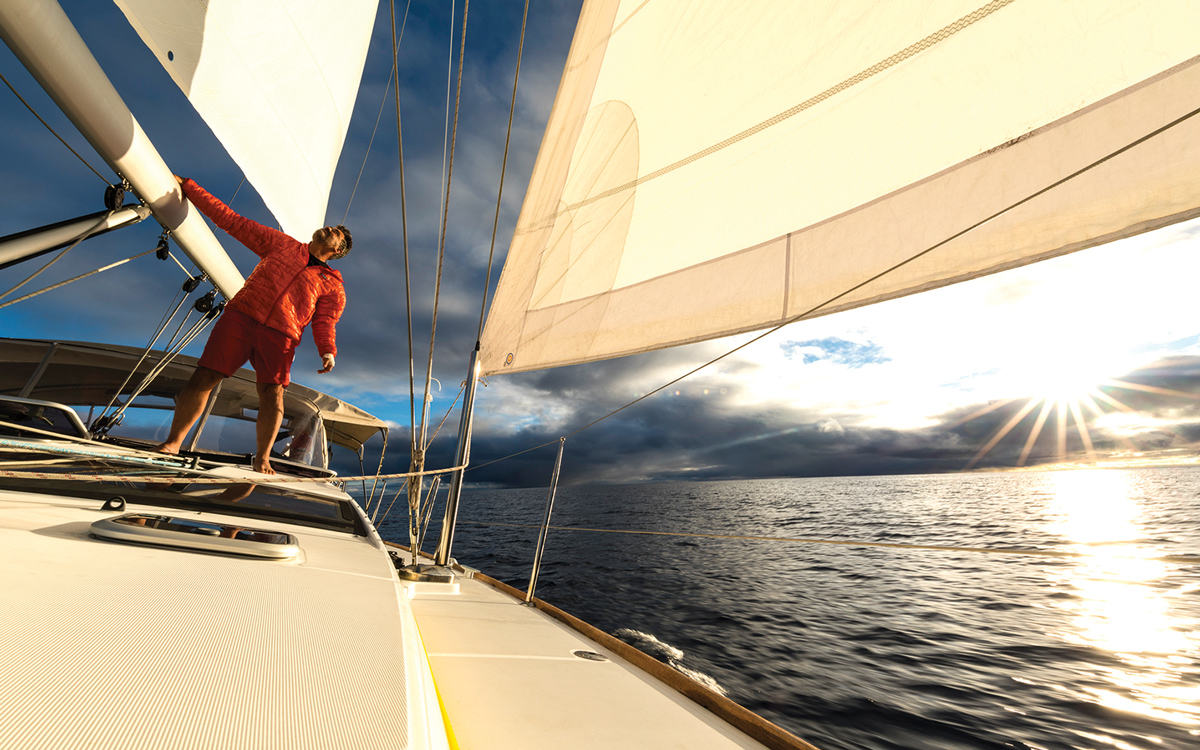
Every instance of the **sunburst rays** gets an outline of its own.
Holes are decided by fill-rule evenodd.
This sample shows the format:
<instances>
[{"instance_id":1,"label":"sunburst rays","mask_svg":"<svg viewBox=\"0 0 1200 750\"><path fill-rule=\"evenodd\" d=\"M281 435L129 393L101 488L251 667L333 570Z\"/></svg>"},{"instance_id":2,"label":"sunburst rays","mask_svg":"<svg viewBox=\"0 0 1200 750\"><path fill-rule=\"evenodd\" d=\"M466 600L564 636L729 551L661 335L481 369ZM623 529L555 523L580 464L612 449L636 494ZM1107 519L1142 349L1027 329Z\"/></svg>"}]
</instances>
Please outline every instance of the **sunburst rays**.
<instances>
[{"instance_id":1,"label":"sunburst rays","mask_svg":"<svg viewBox=\"0 0 1200 750\"><path fill-rule=\"evenodd\" d=\"M1200 399L1200 395L1196 394L1121 380L1105 379L1091 386L1076 390L1060 389L1053 395L1038 396L1028 399L985 443L963 469L972 470L1003 440L1022 424L1036 408L1041 407L1024 442L1016 463L1017 468L1025 466L1052 413L1056 415L1055 431L1056 443L1055 457L1060 461L1066 461L1068 439L1072 424L1090 464L1098 461L1095 445L1086 412L1098 418L1113 411L1134 415L1137 411L1101 387L1193 400ZM1018 403L1019 399L1006 399L991 403L958 421L954 426L958 427L990 413ZM1138 452L1138 447L1127 437L1116 435L1118 439L1132 452Z\"/></svg>"}]
</instances>

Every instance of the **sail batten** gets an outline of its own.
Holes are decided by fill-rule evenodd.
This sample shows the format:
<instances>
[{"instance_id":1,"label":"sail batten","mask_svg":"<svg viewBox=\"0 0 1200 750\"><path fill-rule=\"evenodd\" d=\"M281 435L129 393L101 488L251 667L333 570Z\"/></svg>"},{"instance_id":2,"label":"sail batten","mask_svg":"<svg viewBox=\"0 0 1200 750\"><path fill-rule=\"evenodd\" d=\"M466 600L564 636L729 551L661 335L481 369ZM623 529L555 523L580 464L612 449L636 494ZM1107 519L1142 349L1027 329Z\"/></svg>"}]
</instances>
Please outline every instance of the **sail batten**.
<instances>
[{"instance_id":1,"label":"sail batten","mask_svg":"<svg viewBox=\"0 0 1200 750\"><path fill-rule=\"evenodd\" d=\"M725 4L627 3L588 1L481 344L484 373L512 372L617 356L772 326L812 310L824 314L926 290L1058 255L1194 216L1200 201L1195 123L1184 123L1016 208L1005 209L1143 137L1200 104L1195 3L1035 0L762 4L731 9ZM1003 215L942 246L943 241L999 211ZM901 268L846 295L847 291L899 263ZM936 245L939 249L909 263L905 261Z\"/></svg>"}]
</instances>

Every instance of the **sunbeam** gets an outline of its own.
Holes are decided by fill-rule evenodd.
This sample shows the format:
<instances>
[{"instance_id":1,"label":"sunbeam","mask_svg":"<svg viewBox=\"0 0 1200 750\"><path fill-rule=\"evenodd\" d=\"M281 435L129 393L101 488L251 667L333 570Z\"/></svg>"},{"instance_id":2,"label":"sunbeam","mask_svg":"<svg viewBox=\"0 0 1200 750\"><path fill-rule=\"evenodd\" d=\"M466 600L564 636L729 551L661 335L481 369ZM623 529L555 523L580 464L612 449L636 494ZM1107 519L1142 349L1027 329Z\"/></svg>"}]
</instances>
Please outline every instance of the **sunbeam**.
<instances>
[{"instance_id":1,"label":"sunbeam","mask_svg":"<svg viewBox=\"0 0 1200 750\"><path fill-rule=\"evenodd\" d=\"M1186 392L1114 379L1099 379L1086 386L1081 386L1078 377L1057 377L1047 389L1045 395L1029 399L993 434L963 468L967 470L975 468L1009 435L1014 433L1036 407L1040 408L1025 438L1014 466L1025 467L1034 453L1034 449L1053 411L1057 411L1055 438L1056 447L1054 455L1059 462L1068 460L1067 446L1072 421L1087 464L1097 465L1101 459L1090 422L1114 412L1135 416L1138 412L1116 396L1102 389L1119 389L1192 400L1200 399L1200 394ZM952 425L958 427L1015 403L1016 398L991 402ZM1095 434L1107 440L1114 440L1122 444L1129 453L1136 453L1141 449L1126 435L1101 429Z\"/></svg>"}]
</instances>

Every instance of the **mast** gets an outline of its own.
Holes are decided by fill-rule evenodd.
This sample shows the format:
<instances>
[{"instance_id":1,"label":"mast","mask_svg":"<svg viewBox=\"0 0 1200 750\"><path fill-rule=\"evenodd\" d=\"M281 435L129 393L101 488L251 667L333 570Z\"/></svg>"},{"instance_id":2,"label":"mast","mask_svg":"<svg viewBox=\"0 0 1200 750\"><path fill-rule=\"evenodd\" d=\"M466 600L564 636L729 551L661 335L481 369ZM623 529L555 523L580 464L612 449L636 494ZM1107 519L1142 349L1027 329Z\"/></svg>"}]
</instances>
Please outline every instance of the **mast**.
<instances>
[{"instance_id":1,"label":"mast","mask_svg":"<svg viewBox=\"0 0 1200 750\"><path fill-rule=\"evenodd\" d=\"M480 345L477 341L471 355L465 388L464 401L461 412L457 446L453 466L464 467L469 459L474 404L477 382L479 375L479 361ZM444 519L435 556L435 566L448 566L455 528L465 469L461 468L453 473L446 503Z\"/></svg>"},{"instance_id":2,"label":"mast","mask_svg":"<svg viewBox=\"0 0 1200 750\"><path fill-rule=\"evenodd\" d=\"M147 137L56 0L6 0L0 4L0 37L112 169L129 183L190 258L197 264L227 298L231 298L245 282L199 213L184 200L171 171Z\"/></svg>"}]
</instances>

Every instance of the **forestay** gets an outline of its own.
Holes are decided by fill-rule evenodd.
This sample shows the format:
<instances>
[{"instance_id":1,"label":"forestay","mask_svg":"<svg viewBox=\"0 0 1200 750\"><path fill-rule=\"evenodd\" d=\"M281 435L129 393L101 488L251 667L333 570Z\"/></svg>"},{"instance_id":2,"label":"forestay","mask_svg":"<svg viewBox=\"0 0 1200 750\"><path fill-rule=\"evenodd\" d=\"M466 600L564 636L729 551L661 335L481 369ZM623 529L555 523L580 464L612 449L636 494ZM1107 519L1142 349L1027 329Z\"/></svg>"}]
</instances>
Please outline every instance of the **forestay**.
<instances>
[{"instance_id":1,"label":"forestay","mask_svg":"<svg viewBox=\"0 0 1200 750\"><path fill-rule=\"evenodd\" d=\"M1085 169L1200 107L1200 6L1192 0L969 0L773 2L587 0L482 341L482 372L514 372L601 359L767 327L807 313L822 315L961 281L1132 235L1200 214L1200 117L1190 118L1089 169ZM940 246L945 240L1002 211L1001 216ZM849 290L901 263L901 267L847 294Z\"/></svg>"},{"instance_id":2,"label":"forestay","mask_svg":"<svg viewBox=\"0 0 1200 750\"><path fill-rule=\"evenodd\" d=\"M376 0L341 0L333 4L320 0L209 0L115 0L125 15L252 183L285 232L303 240L325 223L327 200L338 158L344 143L363 68L377 6Z\"/></svg>"}]
</instances>

